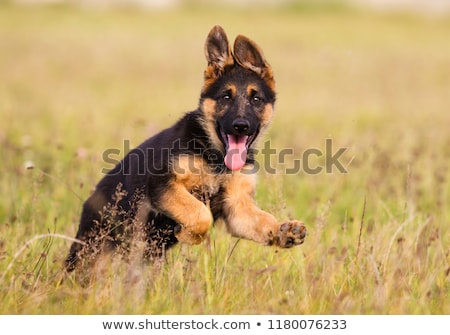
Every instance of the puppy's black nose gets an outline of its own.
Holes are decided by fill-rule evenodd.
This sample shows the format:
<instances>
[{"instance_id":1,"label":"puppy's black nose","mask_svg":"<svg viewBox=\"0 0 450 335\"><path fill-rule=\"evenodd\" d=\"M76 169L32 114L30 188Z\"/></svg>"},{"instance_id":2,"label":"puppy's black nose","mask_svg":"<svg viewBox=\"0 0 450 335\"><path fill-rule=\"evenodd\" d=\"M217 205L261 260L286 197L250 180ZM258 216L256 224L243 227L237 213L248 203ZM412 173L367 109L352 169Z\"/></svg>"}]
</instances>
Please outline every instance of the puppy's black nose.
<instances>
[{"instance_id":1,"label":"puppy's black nose","mask_svg":"<svg viewBox=\"0 0 450 335\"><path fill-rule=\"evenodd\" d=\"M250 127L250 122L247 120L243 118L238 118L234 120L232 124L233 129L239 134L243 134L246 132L247 132Z\"/></svg>"}]
</instances>

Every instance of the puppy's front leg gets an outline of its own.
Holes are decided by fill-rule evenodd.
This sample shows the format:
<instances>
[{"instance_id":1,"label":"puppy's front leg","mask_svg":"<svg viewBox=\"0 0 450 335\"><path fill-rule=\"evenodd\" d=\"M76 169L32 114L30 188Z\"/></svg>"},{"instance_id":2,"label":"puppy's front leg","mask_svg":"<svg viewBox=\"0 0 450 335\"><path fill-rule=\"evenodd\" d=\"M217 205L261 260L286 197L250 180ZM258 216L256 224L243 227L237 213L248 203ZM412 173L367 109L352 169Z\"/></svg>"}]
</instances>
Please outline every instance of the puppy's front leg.
<instances>
[{"instance_id":1,"label":"puppy's front leg","mask_svg":"<svg viewBox=\"0 0 450 335\"><path fill-rule=\"evenodd\" d=\"M252 174L247 174L245 170L235 171L226 186L224 204L225 219L229 232L234 236L252 240L259 243L267 245L276 245L284 248L288 248L303 243L306 236L306 229L303 222L295 220L279 223L274 216L262 210L257 207L254 200L255 186L255 176Z\"/></svg>"},{"instance_id":2,"label":"puppy's front leg","mask_svg":"<svg viewBox=\"0 0 450 335\"><path fill-rule=\"evenodd\" d=\"M179 242L190 244L198 244L203 240L213 221L213 217L209 208L190 193L182 183L173 182L166 190L158 202L158 206L163 212L174 220L180 224L175 230L175 235Z\"/></svg>"}]
</instances>

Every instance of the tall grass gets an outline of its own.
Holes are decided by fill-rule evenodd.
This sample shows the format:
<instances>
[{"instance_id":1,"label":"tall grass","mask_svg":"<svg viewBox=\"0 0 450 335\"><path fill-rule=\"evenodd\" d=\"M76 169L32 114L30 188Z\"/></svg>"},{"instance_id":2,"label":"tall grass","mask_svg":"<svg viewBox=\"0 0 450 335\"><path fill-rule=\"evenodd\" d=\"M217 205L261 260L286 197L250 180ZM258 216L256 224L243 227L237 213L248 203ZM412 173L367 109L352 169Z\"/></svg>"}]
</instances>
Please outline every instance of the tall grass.
<instances>
[{"instance_id":1,"label":"tall grass","mask_svg":"<svg viewBox=\"0 0 450 335\"><path fill-rule=\"evenodd\" d=\"M142 12L135 10L88 10L66 7L20 7L1 5L0 10L0 174L0 314L65 314L122 313L179 314L228 313L445 314L450 313L450 174L449 95L450 81L449 18L432 18L353 11L345 8L313 10L301 8L269 9L190 8L156 12ZM213 227L207 241L198 246L176 246L162 263L146 266L106 258L87 282L76 273L61 282L62 263L77 227L82 203L101 176L102 154L107 148L123 149L125 139L135 145L196 107L205 64L203 42L213 24L222 24L232 39L239 32L257 40L274 68L279 92L274 123L266 135L275 149L292 148L294 153L283 163L273 162L278 173L259 172L257 202L282 220L297 218L304 220L310 232L304 245L290 250L278 250L230 237L220 223ZM309 147L325 151L325 138L333 138L333 148L347 148L341 160L349 173L284 173ZM312 163L325 164L322 156Z\"/></svg>"}]
</instances>

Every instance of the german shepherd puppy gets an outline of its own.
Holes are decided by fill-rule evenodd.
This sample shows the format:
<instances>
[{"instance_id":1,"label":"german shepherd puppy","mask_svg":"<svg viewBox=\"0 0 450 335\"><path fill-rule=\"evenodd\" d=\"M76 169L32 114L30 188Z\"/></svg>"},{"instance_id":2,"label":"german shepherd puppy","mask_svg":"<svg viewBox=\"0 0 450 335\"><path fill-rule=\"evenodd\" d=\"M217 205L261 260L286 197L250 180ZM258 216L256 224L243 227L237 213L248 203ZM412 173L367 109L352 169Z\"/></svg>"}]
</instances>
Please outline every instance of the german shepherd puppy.
<instances>
[{"instance_id":1,"label":"german shepherd puppy","mask_svg":"<svg viewBox=\"0 0 450 335\"><path fill-rule=\"evenodd\" d=\"M302 222L296 220L280 223L270 214L258 208L254 202L255 184L253 145L272 119L275 98L275 83L272 70L259 47L247 37L240 35L236 38L232 52L225 31L219 26L215 26L208 35L205 46L207 63L198 108L184 115L176 124L152 137L128 153L121 162L100 180L92 195L84 203L78 232L65 263L66 270L73 271L82 259L94 259L97 254L106 249L118 250L119 246L126 246L136 239L141 242L144 260L163 255L165 250L177 243L200 244L214 221L221 218L232 235L266 245L272 245L287 248L303 243L306 235L306 229Z\"/></svg>"}]
</instances>

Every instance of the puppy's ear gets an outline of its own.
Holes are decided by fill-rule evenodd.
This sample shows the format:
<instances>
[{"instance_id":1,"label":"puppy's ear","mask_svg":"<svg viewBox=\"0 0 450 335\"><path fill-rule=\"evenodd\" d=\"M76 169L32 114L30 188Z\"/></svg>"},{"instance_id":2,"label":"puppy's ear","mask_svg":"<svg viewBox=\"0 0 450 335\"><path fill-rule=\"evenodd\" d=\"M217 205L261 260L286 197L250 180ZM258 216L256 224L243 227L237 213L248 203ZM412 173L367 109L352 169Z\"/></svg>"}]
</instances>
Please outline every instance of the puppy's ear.
<instances>
[{"instance_id":1,"label":"puppy's ear","mask_svg":"<svg viewBox=\"0 0 450 335\"><path fill-rule=\"evenodd\" d=\"M273 76L273 72L271 67L265 59L264 55L262 51L257 44L245 36L240 35L236 37L234 44L234 57L237 62L243 67L248 69L256 73L261 76L272 89L274 89L275 83Z\"/></svg>"},{"instance_id":2,"label":"puppy's ear","mask_svg":"<svg viewBox=\"0 0 450 335\"><path fill-rule=\"evenodd\" d=\"M205 47L205 53L208 64L205 73L204 77L205 81L205 87L209 86L209 84L220 76L224 72L224 68L228 65L232 65L234 62L231 52L230 46L225 32L222 27L218 26L214 26L210 32L206 40Z\"/></svg>"}]
</instances>

